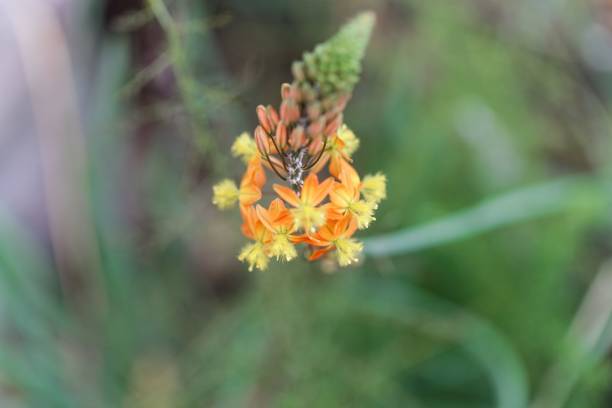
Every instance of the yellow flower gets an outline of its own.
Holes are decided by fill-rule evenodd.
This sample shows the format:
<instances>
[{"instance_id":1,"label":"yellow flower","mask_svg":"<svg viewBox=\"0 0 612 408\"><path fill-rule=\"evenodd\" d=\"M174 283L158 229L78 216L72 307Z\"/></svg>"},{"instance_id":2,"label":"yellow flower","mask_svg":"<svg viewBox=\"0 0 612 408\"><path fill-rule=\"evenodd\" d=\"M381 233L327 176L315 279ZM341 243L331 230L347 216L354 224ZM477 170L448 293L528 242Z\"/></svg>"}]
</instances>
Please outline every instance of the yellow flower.
<instances>
[{"instance_id":1,"label":"yellow flower","mask_svg":"<svg viewBox=\"0 0 612 408\"><path fill-rule=\"evenodd\" d=\"M351 238L339 238L333 243L335 244L337 259L340 266L347 266L354 262L358 261L358 258L363 249L363 243Z\"/></svg>"},{"instance_id":2,"label":"yellow flower","mask_svg":"<svg viewBox=\"0 0 612 408\"><path fill-rule=\"evenodd\" d=\"M255 157L258 153L257 147L254 139L247 132L243 132L242 134L238 136L232 145L231 148L232 155L235 157L240 157L244 163L249 163L250 160Z\"/></svg>"},{"instance_id":3,"label":"yellow flower","mask_svg":"<svg viewBox=\"0 0 612 408\"><path fill-rule=\"evenodd\" d=\"M225 179L213 186L213 196L212 203L220 209L224 209L231 208L238 200L240 195L240 191L235 183L231 180Z\"/></svg>"},{"instance_id":4,"label":"yellow flower","mask_svg":"<svg viewBox=\"0 0 612 408\"><path fill-rule=\"evenodd\" d=\"M361 184L361 192L365 199L367 201L373 204L375 209L379 202L386 198L386 176L381 173L377 173L374 175L369 175L365 176Z\"/></svg>"},{"instance_id":5,"label":"yellow flower","mask_svg":"<svg viewBox=\"0 0 612 408\"><path fill-rule=\"evenodd\" d=\"M342 140L344 144L343 148L343 152L350 156L359 148L360 142L352 130L345 125L341 125L343 126L338 130L337 137Z\"/></svg>"},{"instance_id":6,"label":"yellow flower","mask_svg":"<svg viewBox=\"0 0 612 408\"><path fill-rule=\"evenodd\" d=\"M257 242L251 243L244 246L239 255L238 260L242 262L246 261L249 265L248 270L251 271L255 268L263 271L263 270L267 269L269 261L268 256L266 255L264 243L258 241Z\"/></svg>"}]
</instances>

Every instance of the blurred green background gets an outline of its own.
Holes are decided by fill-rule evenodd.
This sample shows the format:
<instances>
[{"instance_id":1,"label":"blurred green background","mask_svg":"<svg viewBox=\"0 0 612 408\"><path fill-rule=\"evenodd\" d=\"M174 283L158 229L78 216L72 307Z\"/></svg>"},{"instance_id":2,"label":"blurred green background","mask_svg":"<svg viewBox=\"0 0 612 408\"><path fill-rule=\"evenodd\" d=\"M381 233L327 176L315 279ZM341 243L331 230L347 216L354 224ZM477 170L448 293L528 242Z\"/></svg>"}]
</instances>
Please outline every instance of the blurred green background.
<instances>
[{"instance_id":1,"label":"blurred green background","mask_svg":"<svg viewBox=\"0 0 612 408\"><path fill-rule=\"evenodd\" d=\"M0 182L0 407L609 407L612 403L612 369L608 355L612 341L612 255L610 106L612 95L612 1L465 0L221 1L156 0L26 1L0 6L2 75L8 90L0 109L2 168ZM233 137L256 126L255 105L280 103L279 84L290 80L290 63L335 32L347 18L367 8L377 12L378 22L364 61L363 74L344 116L362 142L354 161L361 174L383 171L388 176L388 198L380 207L375 224L364 234L367 255L359 266L333 272L305 261L276 265L264 273L250 273L235 258L243 242L238 214L221 213L211 205L211 185L223 177L238 177L243 166L228 154ZM21 145L29 146L30 155L18 160Z\"/></svg>"}]
</instances>

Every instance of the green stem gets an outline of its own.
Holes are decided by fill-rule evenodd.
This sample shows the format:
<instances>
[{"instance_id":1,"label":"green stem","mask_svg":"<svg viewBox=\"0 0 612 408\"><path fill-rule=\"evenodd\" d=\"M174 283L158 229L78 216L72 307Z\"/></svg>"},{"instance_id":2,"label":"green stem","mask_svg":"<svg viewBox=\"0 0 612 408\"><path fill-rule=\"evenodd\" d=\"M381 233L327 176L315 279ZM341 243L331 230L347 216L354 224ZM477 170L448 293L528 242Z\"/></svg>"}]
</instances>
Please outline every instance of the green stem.
<instances>
[{"instance_id":1,"label":"green stem","mask_svg":"<svg viewBox=\"0 0 612 408\"><path fill-rule=\"evenodd\" d=\"M508 225L565 211L579 203L583 203L582 199L587 197L582 193L590 191L590 203L601 204L610 194L603 194L603 188L593 189L594 179L575 176L542 183L538 185L523 188L488 199L473 207L420 226L412 227L395 232L372 237L365 240L365 253L372 257L388 256L408 253L467 238Z\"/></svg>"},{"instance_id":2,"label":"green stem","mask_svg":"<svg viewBox=\"0 0 612 408\"><path fill-rule=\"evenodd\" d=\"M185 105L189 114L192 130L196 139L196 143L202 155L208 156L213 168L218 171L222 165L219 159L219 155L215 154L217 147L213 138L209 135L203 122L205 115L199 107L200 103L196 94L198 84L191 71L185 50L184 41L181 28L172 17L163 0L147 0L148 5L166 35L168 43L168 53L173 66L177 82L179 94Z\"/></svg>"}]
</instances>

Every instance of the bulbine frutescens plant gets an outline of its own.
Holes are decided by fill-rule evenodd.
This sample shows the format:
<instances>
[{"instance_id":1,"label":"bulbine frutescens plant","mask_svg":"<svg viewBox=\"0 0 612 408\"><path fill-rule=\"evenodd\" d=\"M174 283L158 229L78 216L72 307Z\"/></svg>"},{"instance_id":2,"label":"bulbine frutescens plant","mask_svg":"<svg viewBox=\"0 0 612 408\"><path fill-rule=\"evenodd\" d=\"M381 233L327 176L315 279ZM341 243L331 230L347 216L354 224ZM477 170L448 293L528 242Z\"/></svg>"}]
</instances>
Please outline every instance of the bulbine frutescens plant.
<instances>
[{"instance_id":1,"label":"bulbine frutescens plant","mask_svg":"<svg viewBox=\"0 0 612 408\"><path fill-rule=\"evenodd\" d=\"M213 186L213 203L221 209L229 208L238 203L243 220L242 233L252 241L243 248L238 258L249 264L249 270L267 268L270 258L289 261L297 257L296 245L306 245L309 260L316 260L333 252L340 267L357 261L364 245L352 237L357 230L367 228L374 219L374 212L380 201L386 197L386 177L379 173L361 178L353 166L351 156L359 146L359 140L343 121L343 112L359 77L361 63L375 19L373 13L366 12L359 15L342 27L340 31L326 42L319 45L292 65L293 83L281 85L282 101L278 112L274 107L259 105L256 110L259 123L252 136L247 133L240 134L232 146L232 154L245 162L246 169L239 186L228 178ZM284 182L272 185L273 197L265 203L262 193L269 174Z\"/></svg>"}]
</instances>

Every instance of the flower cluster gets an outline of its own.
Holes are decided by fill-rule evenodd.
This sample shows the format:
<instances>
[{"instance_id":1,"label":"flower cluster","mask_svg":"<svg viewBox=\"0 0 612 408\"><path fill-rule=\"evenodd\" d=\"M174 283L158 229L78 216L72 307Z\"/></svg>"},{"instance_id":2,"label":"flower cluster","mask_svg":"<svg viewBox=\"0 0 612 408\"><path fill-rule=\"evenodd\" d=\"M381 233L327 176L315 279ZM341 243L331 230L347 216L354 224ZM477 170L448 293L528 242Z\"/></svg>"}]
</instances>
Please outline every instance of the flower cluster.
<instances>
[{"instance_id":1,"label":"flower cluster","mask_svg":"<svg viewBox=\"0 0 612 408\"><path fill-rule=\"evenodd\" d=\"M343 122L343 112L351 95L351 89L374 18L368 13L353 20L328 42L318 47L293 66L294 82L281 87L282 102L278 111L272 106L258 106L256 110L259 123L252 136L247 133L241 134L232 145L232 154L245 162L246 169L239 185L230 180L224 180L213 187L213 203L221 209L226 209L238 203L243 220L242 233L252 241L241 250L238 259L249 264L249 270L267 268L270 259L290 261L298 256L297 245L309 247L308 260L315 260L333 252L340 266L346 266L357 260L364 244L353 238L354 232L368 227L374 219L374 212L386 194L386 177L379 173L361 178L353 166L351 157L360 144L358 138ZM284 183L275 183L266 190L267 176L275 176ZM342 64L333 64L333 58L349 59ZM357 44L349 39L362 39Z\"/></svg>"}]
</instances>

